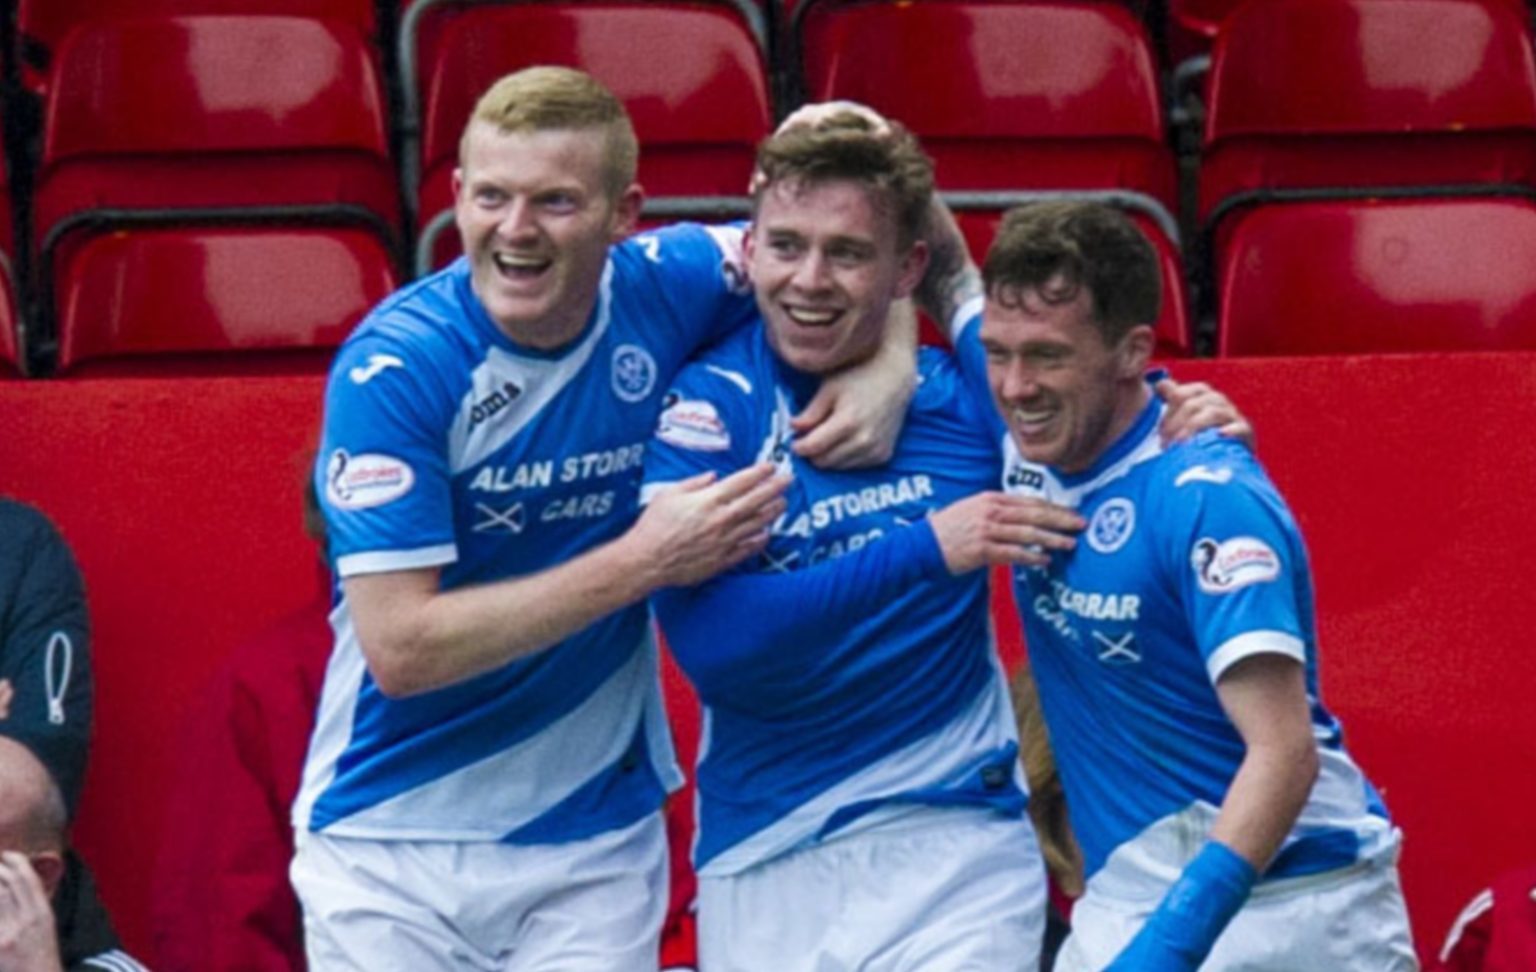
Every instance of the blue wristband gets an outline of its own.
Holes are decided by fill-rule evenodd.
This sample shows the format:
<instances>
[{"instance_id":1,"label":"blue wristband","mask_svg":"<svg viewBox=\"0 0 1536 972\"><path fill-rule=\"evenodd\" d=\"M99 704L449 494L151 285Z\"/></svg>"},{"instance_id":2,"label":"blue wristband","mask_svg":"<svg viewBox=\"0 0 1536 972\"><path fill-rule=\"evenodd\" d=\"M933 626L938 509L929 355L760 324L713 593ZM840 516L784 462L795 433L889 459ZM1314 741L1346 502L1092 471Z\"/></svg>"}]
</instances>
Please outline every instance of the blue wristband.
<instances>
[{"instance_id":1,"label":"blue wristband","mask_svg":"<svg viewBox=\"0 0 1536 972\"><path fill-rule=\"evenodd\" d=\"M1258 875L1251 864L1222 843L1210 841L1190 863L1168 891L1159 906L1125 950L1106 968L1105 972L1194 972L1207 955L1224 929L1245 902Z\"/></svg>"}]
</instances>

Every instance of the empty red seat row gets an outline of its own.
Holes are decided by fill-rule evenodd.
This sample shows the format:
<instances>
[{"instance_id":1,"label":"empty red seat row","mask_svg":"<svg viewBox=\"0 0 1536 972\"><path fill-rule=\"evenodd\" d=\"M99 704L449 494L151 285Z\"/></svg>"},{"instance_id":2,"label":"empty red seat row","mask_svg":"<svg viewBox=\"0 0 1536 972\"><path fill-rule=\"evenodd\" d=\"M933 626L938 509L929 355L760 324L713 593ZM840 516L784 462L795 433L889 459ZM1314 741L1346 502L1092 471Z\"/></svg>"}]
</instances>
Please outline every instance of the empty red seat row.
<instances>
[{"instance_id":1,"label":"empty red seat row","mask_svg":"<svg viewBox=\"0 0 1536 972\"><path fill-rule=\"evenodd\" d=\"M368 310L400 285L389 254L374 234L359 229L241 228L161 228L93 236L82 244L59 293L59 371L104 373L137 370L156 359L186 367L191 357L239 350L254 369L281 362L322 370L333 350Z\"/></svg>"},{"instance_id":2,"label":"empty red seat row","mask_svg":"<svg viewBox=\"0 0 1536 972\"><path fill-rule=\"evenodd\" d=\"M1518 270L1536 242L1531 198L1536 196L1536 65L1523 4L1504 0L1251 0L1226 14L1215 31L1198 186L1199 208L1217 290L1218 353L1280 354L1536 347L1527 271Z\"/></svg>"},{"instance_id":3,"label":"empty red seat row","mask_svg":"<svg viewBox=\"0 0 1536 972\"><path fill-rule=\"evenodd\" d=\"M66 369L93 357L171 350L195 352L227 347L329 347L400 279L396 266L402 216L397 175L388 140L382 81L368 45L348 23L296 16L207 16L125 18L99 21L70 31L58 49L50 78L33 201L35 287L44 310L37 331L51 333Z\"/></svg>"},{"instance_id":4,"label":"empty red seat row","mask_svg":"<svg viewBox=\"0 0 1536 972\"><path fill-rule=\"evenodd\" d=\"M378 32L375 0L17 0L15 17L18 58L24 88L38 94L45 93L65 39L71 31L114 19L218 14L298 16L331 20L349 25L366 37L377 40Z\"/></svg>"},{"instance_id":5,"label":"empty red seat row","mask_svg":"<svg viewBox=\"0 0 1536 972\"><path fill-rule=\"evenodd\" d=\"M78 320L90 279L128 261L169 274L176 261L159 259L172 232L189 252L259 251L237 228L304 228L299 249L323 233L372 280L384 279L402 215L377 63L359 28L342 18L200 16L111 17L68 31L53 62L34 205L38 285L60 320ZM866 1L807 4L800 22L805 90L810 97L864 100L915 129L937 161L940 186L968 209L962 219L979 254L1003 205L1045 193L1108 196L1132 211L1159 249L1169 287L1159 331L1164 353L1188 353L1192 328L1173 217L1177 193L1151 43L1142 24L1117 3L932 0L909 5ZM1300 189L1354 195L1411 185L1536 184L1536 85L1529 42L1506 0L1256 0L1226 19L1217 41L1201 185L1201 216L1215 222L1216 260L1225 287L1229 236L1266 199ZM436 30L420 80L420 143L407 149L421 176L406 186L418 200L418 270L443 264L457 251L451 183L460 133L477 94L502 73L533 63L570 63L590 70L627 101L645 147L640 174L661 216L740 211L753 148L772 123L762 49L727 5L609 0L508 5L418 0L414 13L453 12ZM102 345L59 337L63 362ZM142 248L97 246L101 236L143 237ZM106 329L131 335L130 313ZM373 247L354 246L357 231L375 235Z\"/></svg>"},{"instance_id":6,"label":"empty red seat row","mask_svg":"<svg viewBox=\"0 0 1536 972\"><path fill-rule=\"evenodd\" d=\"M1530 199L1486 198L1294 202L1258 208L1235 229L1220 273L1219 352L1224 355L1276 355L1536 349L1536 203Z\"/></svg>"}]
</instances>

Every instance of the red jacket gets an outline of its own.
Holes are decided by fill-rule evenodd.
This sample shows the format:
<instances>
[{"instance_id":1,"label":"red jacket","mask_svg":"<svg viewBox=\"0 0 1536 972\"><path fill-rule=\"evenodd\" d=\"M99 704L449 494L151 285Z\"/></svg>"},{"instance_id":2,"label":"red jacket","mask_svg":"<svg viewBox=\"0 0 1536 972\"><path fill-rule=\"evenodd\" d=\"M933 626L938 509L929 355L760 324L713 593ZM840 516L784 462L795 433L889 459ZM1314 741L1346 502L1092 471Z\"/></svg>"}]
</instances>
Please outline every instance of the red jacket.
<instances>
[{"instance_id":1,"label":"red jacket","mask_svg":"<svg viewBox=\"0 0 1536 972\"><path fill-rule=\"evenodd\" d=\"M245 972L305 972L300 909L287 877L294 848L288 813L298 787L332 641L328 597L321 597L236 649L190 714L178 758L178 778L171 796L154 877L151 920L159 972L199 972L237 968ZM669 914L662 933L661 967L695 968L696 950L692 905L696 883L687 860L692 831L692 790L673 796L666 819L673 860ZM666 693L686 765L690 765L697 738L698 708L690 688L669 665Z\"/></svg>"},{"instance_id":2,"label":"red jacket","mask_svg":"<svg viewBox=\"0 0 1536 972\"><path fill-rule=\"evenodd\" d=\"M1529 972L1536 969L1536 865L1505 872L1491 886L1472 899L1452 927L1438 960L1428 972Z\"/></svg>"}]
</instances>

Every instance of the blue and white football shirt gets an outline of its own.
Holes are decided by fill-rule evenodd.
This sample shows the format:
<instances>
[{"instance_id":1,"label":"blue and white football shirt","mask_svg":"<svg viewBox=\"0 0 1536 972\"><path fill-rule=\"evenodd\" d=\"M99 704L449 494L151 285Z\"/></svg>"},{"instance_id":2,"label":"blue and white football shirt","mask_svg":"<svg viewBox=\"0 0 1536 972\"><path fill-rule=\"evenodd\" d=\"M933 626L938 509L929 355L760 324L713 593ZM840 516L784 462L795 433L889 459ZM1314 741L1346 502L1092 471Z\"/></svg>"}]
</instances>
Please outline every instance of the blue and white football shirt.
<instances>
[{"instance_id":1,"label":"blue and white football shirt","mask_svg":"<svg viewBox=\"0 0 1536 972\"><path fill-rule=\"evenodd\" d=\"M652 599L678 661L696 685L705 711L698 775L699 829L694 855L701 875L730 874L820 840L934 806L972 806L1017 816L1025 804L1013 716L989 632L986 570L954 578L945 567L926 514L997 483L998 453L949 356L924 350L918 384L894 458L882 469L821 471L792 454L789 418L807 404L819 380L791 369L775 357L760 326L737 333L686 367L670 392L646 464L646 490L709 470L723 475L768 460L793 475L785 514L773 525L768 549L755 563L696 588L663 592Z\"/></svg>"},{"instance_id":2,"label":"blue and white football shirt","mask_svg":"<svg viewBox=\"0 0 1536 972\"><path fill-rule=\"evenodd\" d=\"M1264 879L1320 873L1390 850L1397 839L1377 794L1342 747L1341 727L1322 705L1318 687L1312 585L1305 546L1290 512L1247 447L1210 431L1165 450L1156 430L1164 406L1154 397L1129 430L1088 470L1070 475L1023 460L994 406L988 413L994 439L1003 443L1005 490L1073 507L1089 522L1074 552L1054 555L1048 568L1017 568L1014 580L1032 666L1089 880L1112 898L1156 898L1199 849L1244 755L1244 744L1219 703L1214 684L1232 664L1259 653L1278 653L1303 663L1322 769L1311 796ZM974 394L989 401L978 301L960 319L957 351Z\"/></svg>"},{"instance_id":3,"label":"blue and white football shirt","mask_svg":"<svg viewBox=\"0 0 1536 972\"><path fill-rule=\"evenodd\" d=\"M740 230L682 226L637 237L612 248L592 317L578 339L554 353L521 347L496 328L471 290L468 262L462 260L398 293L374 311L339 351L327 387L325 427L316 475L338 576L438 567L444 590L538 572L618 537L635 519L643 458L669 381L689 354L750 318L754 307L740 275ZM626 825L654 811L679 778L661 705L653 645L644 604L617 612L548 649L451 686L403 699L386 698L370 678L343 597L331 617L337 636L294 817L296 827L354 837L547 843L573 840Z\"/></svg>"}]
</instances>

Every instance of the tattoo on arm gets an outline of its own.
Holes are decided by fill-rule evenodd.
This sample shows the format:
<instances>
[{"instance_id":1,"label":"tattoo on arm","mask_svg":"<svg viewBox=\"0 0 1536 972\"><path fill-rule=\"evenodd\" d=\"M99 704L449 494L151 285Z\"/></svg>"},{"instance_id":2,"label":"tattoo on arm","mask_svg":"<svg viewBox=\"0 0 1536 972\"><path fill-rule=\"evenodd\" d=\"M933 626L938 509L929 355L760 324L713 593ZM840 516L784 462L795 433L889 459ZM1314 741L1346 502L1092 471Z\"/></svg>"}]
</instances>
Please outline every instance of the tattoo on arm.
<instances>
[{"instance_id":1,"label":"tattoo on arm","mask_svg":"<svg viewBox=\"0 0 1536 972\"><path fill-rule=\"evenodd\" d=\"M953 316L960 306L983 293L981 273L969 256L965 241L948 210L941 208L939 204L931 215L931 226L928 234L929 264L925 275L914 296L919 304L947 334Z\"/></svg>"}]
</instances>

